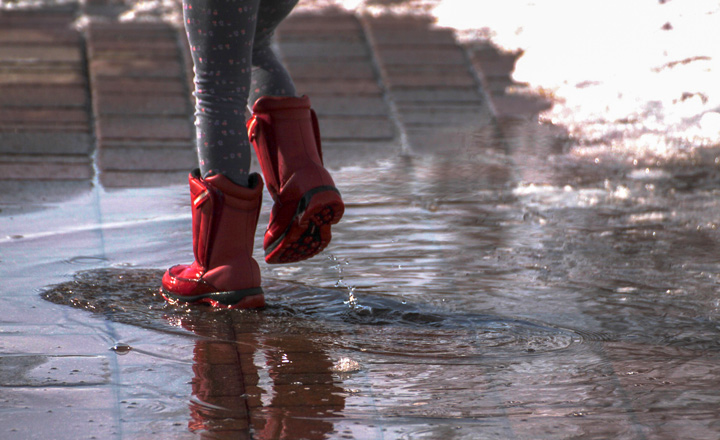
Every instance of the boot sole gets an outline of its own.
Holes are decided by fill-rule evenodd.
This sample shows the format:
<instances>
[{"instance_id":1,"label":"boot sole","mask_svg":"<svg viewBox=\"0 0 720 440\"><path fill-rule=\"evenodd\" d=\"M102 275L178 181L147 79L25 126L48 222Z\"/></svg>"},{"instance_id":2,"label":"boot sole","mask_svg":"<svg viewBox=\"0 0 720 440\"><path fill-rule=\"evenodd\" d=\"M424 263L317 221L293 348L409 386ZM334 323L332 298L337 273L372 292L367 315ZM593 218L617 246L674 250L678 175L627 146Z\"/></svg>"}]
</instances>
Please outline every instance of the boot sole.
<instances>
[{"instance_id":1,"label":"boot sole","mask_svg":"<svg viewBox=\"0 0 720 440\"><path fill-rule=\"evenodd\" d=\"M268 264L284 264L296 262L311 258L326 248L332 239L331 226L338 223L344 214L344 205L339 192L335 187L329 186L315 188L305 193L299 203L296 213L286 231L274 242L265 249L265 259Z\"/></svg>"},{"instance_id":2,"label":"boot sole","mask_svg":"<svg viewBox=\"0 0 720 440\"><path fill-rule=\"evenodd\" d=\"M215 292L193 296L184 296L176 295L162 287L161 294L169 303L176 303L180 302L190 304L197 304L206 303L216 308L235 309L255 309L265 307L264 291L261 287L232 291L227 291Z\"/></svg>"}]
</instances>

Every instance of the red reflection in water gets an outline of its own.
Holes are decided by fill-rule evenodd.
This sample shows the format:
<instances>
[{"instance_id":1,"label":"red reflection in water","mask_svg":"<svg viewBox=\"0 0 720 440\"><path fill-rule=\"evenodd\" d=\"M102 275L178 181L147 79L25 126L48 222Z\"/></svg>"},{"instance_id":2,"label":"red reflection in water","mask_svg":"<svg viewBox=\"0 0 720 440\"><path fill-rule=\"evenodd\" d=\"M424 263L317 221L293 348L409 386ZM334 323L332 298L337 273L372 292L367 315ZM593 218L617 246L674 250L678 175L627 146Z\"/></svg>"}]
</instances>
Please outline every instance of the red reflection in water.
<instances>
[{"instance_id":1,"label":"red reflection in water","mask_svg":"<svg viewBox=\"0 0 720 440\"><path fill-rule=\"evenodd\" d=\"M196 316L183 320L182 325L202 338L195 343L193 371L190 430L200 434L202 439L294 439L323 439L334 430L333 418L339 417L345 405L344 391L331 372L333 364L326 353L308 337L296 334L264 334L256 314L231 312L205 315L208 319L198 322L204 316Z\"/></svg>"}]
</instances>

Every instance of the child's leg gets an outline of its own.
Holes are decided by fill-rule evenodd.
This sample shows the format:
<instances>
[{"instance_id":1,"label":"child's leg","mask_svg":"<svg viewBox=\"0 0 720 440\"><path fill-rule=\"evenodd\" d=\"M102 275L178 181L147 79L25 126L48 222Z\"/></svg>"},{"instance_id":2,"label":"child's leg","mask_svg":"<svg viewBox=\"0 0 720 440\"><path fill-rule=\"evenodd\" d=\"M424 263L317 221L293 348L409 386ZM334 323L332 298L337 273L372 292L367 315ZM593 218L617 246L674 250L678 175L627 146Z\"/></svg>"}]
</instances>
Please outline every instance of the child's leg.
<instances>
[{"instance_id":1,"label":"child's leg","mask_svg":"<svg viewBox=\"0 0 720 440\"><path fill-rule=\"evenodd\" d=\"M250 90L249 106L253 105L257 99L263 96L296 96L296 91L292 79L283 65L279 60L271 47L273 34L278 25L286 18L298 2L298 0L260 0L252 57L252 80Z\"/></svg>"},{"instance_id":2,"label":"child's leg","mask_svg":"<svg viewBox=\"0 0 720 440\"><path fill-rule=\"evenodd\" d=\"M221 174L240 185L247 186L250 161L250 149L245 126L245 110L250 90L252 53L260 0L229 1L225 0L184 0L184 21L194 63L195 81L197 144L201 174L204 177Z\"/></svg>"}]
</instances>

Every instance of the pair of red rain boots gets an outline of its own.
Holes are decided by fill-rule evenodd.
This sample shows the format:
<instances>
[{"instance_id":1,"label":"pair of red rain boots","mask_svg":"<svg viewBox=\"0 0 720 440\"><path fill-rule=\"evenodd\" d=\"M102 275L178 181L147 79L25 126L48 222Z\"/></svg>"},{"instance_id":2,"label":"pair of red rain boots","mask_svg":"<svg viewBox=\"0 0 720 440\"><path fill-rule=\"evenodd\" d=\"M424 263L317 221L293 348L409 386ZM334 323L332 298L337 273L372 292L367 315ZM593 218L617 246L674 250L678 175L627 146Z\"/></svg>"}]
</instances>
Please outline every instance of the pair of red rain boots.
<instances>
[{"instance_id":1,"label":"pair of red rain boots","mask_svg":"<svg viewBox=\"0 0 720 440\"><path fill-rule=\"evenodd\" d=\"M247 125L249 138L255 149L270 194L274 202L264 240L265 258L268 263L290 263L310 258L324 249L331 240L331 225L337 223L343 215L344 205L331 177L323 165L318 121L307 97L262 97L253 105L253 116ZM249 188L236 185L220 174L203 179L196 169L189 177L192 206L193 248L195 260L192 264L172 266L165 274L162 281L162 294L170 302L205 303L224 308L259 308L265 305L258 264L252 257L254 236L261 205L263 179L257 174L251 175Z\"/></svg>"}]
</instances>

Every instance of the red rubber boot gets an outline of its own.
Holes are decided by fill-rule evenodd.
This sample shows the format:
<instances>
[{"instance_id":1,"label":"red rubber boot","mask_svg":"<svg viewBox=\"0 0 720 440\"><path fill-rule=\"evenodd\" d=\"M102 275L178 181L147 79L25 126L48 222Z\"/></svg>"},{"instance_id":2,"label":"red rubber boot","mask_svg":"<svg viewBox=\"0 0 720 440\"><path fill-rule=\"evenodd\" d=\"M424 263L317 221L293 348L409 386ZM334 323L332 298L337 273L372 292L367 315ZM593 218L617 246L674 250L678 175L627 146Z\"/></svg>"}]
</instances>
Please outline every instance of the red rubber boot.
<instances>
[{"instance_id":1,"label":"red rubber boot","mask_svg":"<svg viewBox=\"0 0 720 440\"><path fill-rule=\"evenodd\" d=\"M257 154L268 189L274 201L269 224L264 237L265 259L267 263L290 263L310 258L324 249L331 240L331 225L338 223L344 212L344 204L331 176L323 165L318 122L307 96L299 97L263 97L257 100L253 107L253 116L248 122L248 134Z\"/></svg>"},{"instance_id":2,"label":"red rubber boot","mask_svg":"<svg viewBox=\"0 0 720 440\"><path fill-rule=\"evenodd\" d=\"M192 210L193 250L195 261L189 265L175 265L164 274L161 292L169 302L208 303L214 307L229 308L259 308L265 305L258 263L252 257L254 237L262 199L262 178L257 174L250 175L250 188L238 186L222 175L216 175L203 180L198 169L189 175Z\"/></svg>"}]
</instances>

